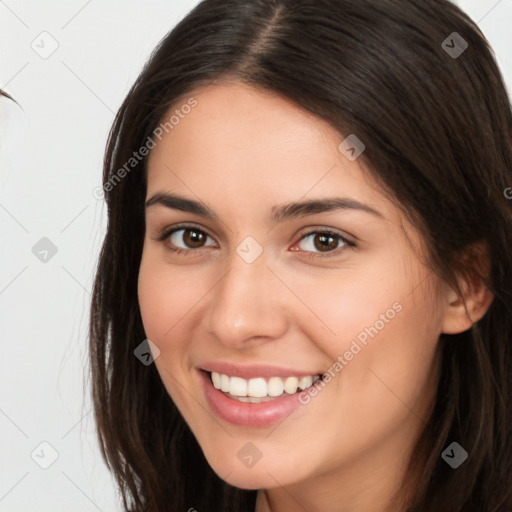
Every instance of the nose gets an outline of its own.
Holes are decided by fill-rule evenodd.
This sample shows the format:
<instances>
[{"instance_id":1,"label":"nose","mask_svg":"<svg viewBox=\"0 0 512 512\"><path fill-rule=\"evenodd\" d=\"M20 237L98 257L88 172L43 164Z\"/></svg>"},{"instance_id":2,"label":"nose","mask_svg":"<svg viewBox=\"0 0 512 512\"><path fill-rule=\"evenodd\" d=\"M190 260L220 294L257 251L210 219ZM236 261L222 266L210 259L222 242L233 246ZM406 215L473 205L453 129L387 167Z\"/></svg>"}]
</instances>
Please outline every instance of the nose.
<instances>
[{"instance_id":1,"label":"nose","mask_svg":"<svg viewBox=\"0 0 512 512\"><path fill-rule=\"evenodd\" d=\"M203 318L208 333L225 346L234 349L241 349L251 347L256 344L280 338L288 329L289 321L282 284L267 266L264 255L260 256L255 262L247 263L235 253L230 259L227 273L220 280L210 294L207 309Z\"/></svg>"}]
</instances>

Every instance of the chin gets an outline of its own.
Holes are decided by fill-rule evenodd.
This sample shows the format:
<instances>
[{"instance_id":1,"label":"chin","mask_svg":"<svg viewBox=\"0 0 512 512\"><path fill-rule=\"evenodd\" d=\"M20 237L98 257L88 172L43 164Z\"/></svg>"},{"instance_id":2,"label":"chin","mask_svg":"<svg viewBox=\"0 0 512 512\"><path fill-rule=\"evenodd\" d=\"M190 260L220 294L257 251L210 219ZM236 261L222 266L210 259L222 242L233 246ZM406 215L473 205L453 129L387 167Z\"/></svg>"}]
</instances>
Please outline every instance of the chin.
<instances>
[{"instance_id":1,"label":"chin","mask_svg":"<svg viewBox=\"0 0 512 512\"><path fill-rule=\"evenodd\" d=\"M222 480L235 487L246 490L267 489L294 484L306 477L303 475L299 475L295 469L288 467L288 461L284 464L265 464L264 457L251 467L245 467L243 463L226 463L226 460L207 460L214 471Z\"/></svg>"},{"instance_id":2,"label":"chin","mask_svg":"<svg viewBox=\"0 0 512 512\"><path fill-rule=\"evenodd\" d=\"M239 469L235 470L227 476L220 474L216 472L218 476L231 485L238 488L246 490L252 490L273 488L278 486L277 482L281 482L278 474L273 478L274 474L270 470L268 473L263 469L257 470L253 468L251 469Z\"/></svg>"}]
</instances>

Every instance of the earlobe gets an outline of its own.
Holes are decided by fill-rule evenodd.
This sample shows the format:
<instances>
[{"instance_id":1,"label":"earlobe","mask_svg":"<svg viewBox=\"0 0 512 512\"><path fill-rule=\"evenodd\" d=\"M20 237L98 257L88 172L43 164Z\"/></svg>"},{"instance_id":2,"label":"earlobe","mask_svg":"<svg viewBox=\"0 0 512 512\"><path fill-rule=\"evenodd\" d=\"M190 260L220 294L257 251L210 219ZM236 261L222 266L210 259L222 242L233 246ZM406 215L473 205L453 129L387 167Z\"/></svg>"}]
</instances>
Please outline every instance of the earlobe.
<instances>
[{"instance_id":1,"label":"earlobe","mask_svg":"<svg viewBox=\"0 0 512 512\"><path fill-rule=\"evenodd\" d=\"M446 293L446 311L442 326L442 332L446 334L457 334L466 331L482 318L488 310L495 296L487 285L490 272L490 259L486 245L479 243L472 247L469 254L465 256L466 270L465 275L459 274L458 283L461 295L454 288L449 288Z\"/></svg>"}]
</instances>

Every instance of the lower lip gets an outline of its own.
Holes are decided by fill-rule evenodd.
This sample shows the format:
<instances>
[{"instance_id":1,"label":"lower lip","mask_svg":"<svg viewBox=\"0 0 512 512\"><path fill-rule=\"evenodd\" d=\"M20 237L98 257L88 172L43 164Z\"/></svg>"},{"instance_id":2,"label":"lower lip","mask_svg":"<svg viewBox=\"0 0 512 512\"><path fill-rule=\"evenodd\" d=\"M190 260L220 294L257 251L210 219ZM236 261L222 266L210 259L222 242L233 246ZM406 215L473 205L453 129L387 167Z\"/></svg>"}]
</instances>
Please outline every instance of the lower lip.
<instances>
[{"instance_id":1,"label":"lower lip","mask_svg":"<svg viewBox=\"0 0 512 512\"><path fill-rule=\"evenodd\" d=\"M282 421L295 410L302 405L298 398L298 393L276 398L274 400L255 404L242 402L228 397L221 391L215 388L211 381L210 374L201 370L200 374L203 381L206 397L211 409L222 419L230 423L241 426L250 427L267 427Z\"/></svg>"}]
</instances>

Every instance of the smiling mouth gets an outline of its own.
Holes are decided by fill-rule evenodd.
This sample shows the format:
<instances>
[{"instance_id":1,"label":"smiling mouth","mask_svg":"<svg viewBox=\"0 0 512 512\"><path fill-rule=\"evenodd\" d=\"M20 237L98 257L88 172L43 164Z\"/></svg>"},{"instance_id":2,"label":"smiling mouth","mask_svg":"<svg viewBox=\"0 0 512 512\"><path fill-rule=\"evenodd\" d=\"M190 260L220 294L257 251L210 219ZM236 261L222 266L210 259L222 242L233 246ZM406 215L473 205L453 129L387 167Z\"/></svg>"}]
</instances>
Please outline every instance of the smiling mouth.
<instances>
[{"instance_id":1,"label":"smiling mouth","mask_svg":"<svg viewBox=\"0 0 512 512\"><path fill-rule=\"evenodd\" d=\"M283 397L292 395L296 393L307 389L318 381L322 379L322 375L314 375L299 377L289 377L283 378L276 376L268 378L259 377L248 379L228 375L216 372L208 372L211 381L214 387L222 392L228 397L241 402L254 403L260 403L274 400Z\"/></svg>"}]
</instances>

